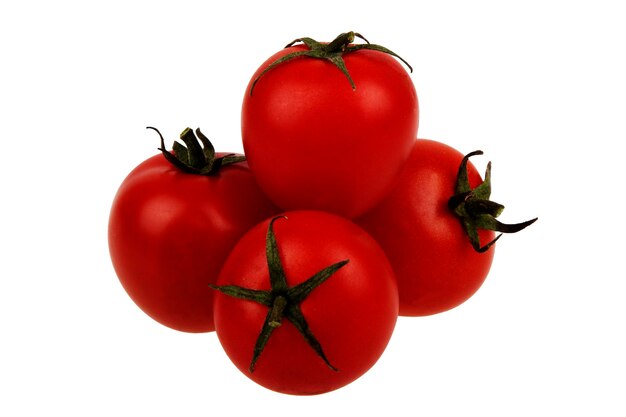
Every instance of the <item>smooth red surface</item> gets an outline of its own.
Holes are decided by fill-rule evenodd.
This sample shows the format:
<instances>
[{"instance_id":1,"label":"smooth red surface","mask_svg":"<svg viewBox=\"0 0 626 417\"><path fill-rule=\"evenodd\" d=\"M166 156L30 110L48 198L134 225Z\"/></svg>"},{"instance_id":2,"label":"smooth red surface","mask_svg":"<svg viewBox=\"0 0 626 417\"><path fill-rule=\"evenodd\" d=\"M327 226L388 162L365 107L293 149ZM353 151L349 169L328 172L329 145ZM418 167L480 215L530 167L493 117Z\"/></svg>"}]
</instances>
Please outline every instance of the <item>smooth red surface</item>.
<instances>
[{"instance_id":1,"label":"smooth red surface","mask_svg":"<svg viewBox=\"0 0 626 417\"><path fill-rule=\"evenodd\" d=\"M363 227L381 244L392 264L398 281L400 304L400 314L404 316L419 316L435 314L454 308L472 296L483 283L490 269L494 254L495 245L485 253L477 253L472 246L459 219L448 209L447 201L455 192L456 176L464 155L446 144L430 140L418 139L408 160L392 191L380 205L356 222ZM467 164L470 183L473 188L483 181L471 161ZM494 232L479 230L480 240L484 244L494 239Z\"/></svg>"},{"instance_id":2,"label":"smooth red surface","mask_svg":"<svg viewBox=\"0 0 626 417\"><path fill-rule=\"evenodd\" d=\"M171 165L162 155L156 155L136 167L121 184L111 208L108 234L111 259L121 283L135 303L153 319L171 328L188 332L205 332L214 330L213 315L213 292L207 285L215 281L225 258L238 239L255 224L276 212L275 208L260 191L245 162L224 166L216 176L208 177L184 173Z\"/></svg>"},{"instance_id":3,"label":"smooth red surface","mask_svg":"<svg viewBox=\"0 0 626 417\"><path fill-rule=\"evenodd\" d=\"M328 213L308 211L288 212L287 219L277 219L274 224L274 231L289 286L297 285L329 265L346 259L350 261L312 291L300 306L311 330L320 343L329 361L338 371L331 370L309 345L293 325L287 320L273 332L252 373L248 370L252 357L253 349L269 308L253 302L238 299L216 292L215 305L215 320L217 335L226 352L235 365L249 378L267 388L283 393L305 395L327 392L348 384L370 369L383 353L393 332L398 314L398 293L392 269L380 246L358 226L342 218ZM240 240L228 258L220 274L218 285L236 285L259 290L269 290L270 286L265 247L268 220L253 229Z\"/></svg>"},{"instance_id":4,"label":"smooth red surface","mask_svg":"<svg viewBox=\"0 0 626 417\"><path fill-rule=\"evenodd\" d=\"M244 148L249 164L261 187L276 205L286 210L313 209L333 212L351 218L361 214L373 206L382 198L408 156L417 133L419 113L417 95L409 74L395 58L381 52L362 50L344 55L344 60L357 88L353 90L346 76L329 61L303 57L294 59L276 67L261 77L250 96L251 83L272 61L288 53L303 49L302 45L285 49L270 57L254 74L246 91L242 107L242 135Z\"/></svg>"}]
</instances>

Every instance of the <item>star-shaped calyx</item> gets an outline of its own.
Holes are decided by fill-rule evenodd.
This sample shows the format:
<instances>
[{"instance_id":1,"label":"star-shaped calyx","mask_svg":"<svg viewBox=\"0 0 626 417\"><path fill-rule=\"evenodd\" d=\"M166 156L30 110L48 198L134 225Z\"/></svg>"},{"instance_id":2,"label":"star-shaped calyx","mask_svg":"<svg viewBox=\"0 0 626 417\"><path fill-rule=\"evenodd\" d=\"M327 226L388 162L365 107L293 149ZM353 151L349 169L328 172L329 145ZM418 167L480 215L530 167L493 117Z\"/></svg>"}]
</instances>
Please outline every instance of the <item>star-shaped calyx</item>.
<instances>
[{"instance_id":1,"label":"star-shaped calyx","mask_svg":"<svg viewBox=\"0 0 626 417\"><path fill-rule=\"evenodd\" d=\"M254 347L249 371L253 373L257 361L264 349L274 330L283 324L284 319L288 320L299 332L308 344L326 364L331 370L338 371L327 358L320 343L313 334L301 310L300 305L307 297L313 291L329 278L338 270L349 262L348 260L341 261L324 268L303 282L295 286L289 287L280 257L277 241L273 229L273 225L275 221L286 216L277 216L270 221L266 238L266 256L271 289L267 291L246 288L234 285L226 285L222 286L210 285L210 287L232 297L255 302L268 307L268 312Z\"/></svg>"},{"instance_id":2,"label":"star-shaped calyx","mask_svg":"<svg viewBox=\"0 0 626 417\"><path fill-rule=\"evenodd\" d=\"M286 45L285 48L291 47L297 43L303 43L309 49L290 53L274 61L268 66L256 77L251 86L250 91L251 96L255 86L261 77L277 66L298 57L305 57L328 60L338 68L347 78L353 90L357 88L348 70L342 57L343 55L364 49L377 51L388 54L397 58L403 62L409 69L412 73L412 68L406 60L387 48L380 45L372 44L364 37L361 34L350 31L339 35L331 43L322 43L308 37L299 38ZM356 37L366 42L365 44L352 44Z\"/></svg>"},{"instance_id":3,"label":"star-shaped calyx","mask_svg":"<svg viewBox=\"0 0 626 417\"><path fill-rule=\"evenodd\" d=\"M464 157L458 170L456 186L456 194L449 199L448 204L449 208L458 216L462 223L473 247L478 252L485 252L505 233L515 233L525 228L535 222L537 218L520 223L512 224L505 224L495 219L504 211L504 206L489 200L491 192L491 162L488 163L484 181L472 190L470 185L467 170L467 162L471 156L482 155L482 151L478 150L468 154ZM496 238L481 247L478 229L482 229L502 232Z\"/></svg>"}]
</instances>

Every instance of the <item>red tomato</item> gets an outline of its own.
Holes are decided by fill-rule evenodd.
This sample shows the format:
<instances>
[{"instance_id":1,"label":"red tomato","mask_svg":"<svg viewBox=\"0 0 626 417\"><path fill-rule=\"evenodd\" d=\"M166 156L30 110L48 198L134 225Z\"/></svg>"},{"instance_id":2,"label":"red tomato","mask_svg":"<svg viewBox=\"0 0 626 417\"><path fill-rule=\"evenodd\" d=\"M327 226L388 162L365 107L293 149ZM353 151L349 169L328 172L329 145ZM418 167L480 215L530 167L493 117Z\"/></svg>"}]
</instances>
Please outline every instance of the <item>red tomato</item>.
<instances>
[{"instance_id":1,"label":"red tomato","mask_svg":"<svg viewBox=\"0 0 626 417\"><path fill-rule=\"evenodd\" d=\"M242 104L242 135L245 152L251 168L261 187L274 203L285 210L313 209L333 212L352 219L375 205L384 195L409 154L418 129L418 98L409 74L395 58L377 50L360 49L343 55L343 61L354 83L354 89L344 73L328 60L300 57L277 65L257 79L272 62L294 52L305 52L308 47L296 44L271 56L252 76Z\"/></svg>"},{"instance_id":2,"label":"red tomato","mask_svg":"<svg viewBox=\"0 0 626 417\"><path fill-rule=\"evenodd\" d=\"M365 232L353 223L330 213L311 211L295 211L257 225L238 242L226 261L218 280L220 292L216 292L214 311L217 335L228 356L245 375L266 388L288 394L306 395L327 392L346 385L366 372L380 357L387 345L396 323L398 310L398 293L391 266L379 245ZM278 310L285 313L272 316L281 295L286 297ZM308 288L308 296L295 300L303 288ZM308 285L314 277L320 278L320 272L325 277L313 285ZM245 294L237 298L231 294L238 291Z\"/></svg>"},{"instance_id":3,"label":"red tomato","mask_svg":"<svg viewBox=\"0 0 626 417\"><path fill-rule=\"evenodd\" d=\"M212 308L214 291L207 286L215 281L225 258L238 239L252 226L277 211L260 191L245 161L224 166L216 173L209 176L189 174L174 166L161 154L148 159L135 168L122 183L112 204L108 231L110 253L115 270L123 286L135 303L153 319L171 328L188 332L205 332L214 330Z\"/></svg>"},{"instance_id":4,"label":"red tomato","mask_svg":"<svg viewBox=\"0 0 626 417\"><path fill-rule=\"evenodd\" d=\"M457 173L464 155L445 144L429 140L418 139L409 158L392 191L376 208L356 221L375 237L385 250L393 266L398 282L400 302L400 314L404 316L417 316L430 315L448 310L464 302L478 290L489 272L494 255L494 247L483 253L478 253L473 247L460 220L448 207L448 200L454 195ZM475 187L482 182L481 177L469 161L467 167L468 178L471 186ZM480 241L486 244L494 239L494 231L478 230Z\"/></svg>"}]
</instances>

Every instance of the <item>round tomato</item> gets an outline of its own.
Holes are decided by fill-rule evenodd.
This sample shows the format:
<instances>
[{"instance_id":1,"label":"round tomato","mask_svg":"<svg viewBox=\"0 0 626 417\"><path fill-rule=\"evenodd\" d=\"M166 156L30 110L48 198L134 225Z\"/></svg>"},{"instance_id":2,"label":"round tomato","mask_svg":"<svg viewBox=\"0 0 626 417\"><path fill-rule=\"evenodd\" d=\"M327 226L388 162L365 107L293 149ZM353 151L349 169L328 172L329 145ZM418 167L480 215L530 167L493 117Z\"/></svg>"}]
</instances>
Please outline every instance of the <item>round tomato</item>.
<instances>
[{"instance_id":1,"label":"round tomato","mask_svg":"<svg viewBox=\"0 0 626 417\"><path fill-rule=\"evenodd\" d=\"M304 37L305 45L290 46L271 56L253 75L246 91L242 107L242 136L245 153L260 186L274 203L285 210L312 209L333 212L352 219L375 205L384 195L409 154L418 129L418 99L410 76L390 51L382 52L376 44L337 44L338 51L324 51L323 59L319 59L319 49L337 43L321 44ZM271 64L296 53L297 59L290 59L275 65Z\"/></svg>"},{"instance_id":2,"label":"round tomato","mask_svg":"<svg viewBox=\"0 0 626 417\"><path fill-rule=\"evenodd\" d=\"M503 232L514 232L522 229L537 219L514 225L503 224L495 220L504 207L488 200L490 192L490 164L483 182L474 166L468 160L469 156L482 153L478 151L465 157L460 152L440 142L418 139L415 143L411 154L391 193L375 208L356 222L375 237L387 254L394 269L398 282L400 302L400 316L422 316L443 312L461 304L472 296L483 283L490 269L494 256L495 230Z\"/></svg>"},{"instance_id":3,"label":"round tomato","mask_svg":"<svg viewBox=\"0 0 626 417\"><path fill-rule=\"evenodd\" d=\"M214 306L215 324L218 338L233 363L250 379L269 389L288 394L306 395L323 393L339 388L355 380L373 366L385 349L394 329L398 312L398 293L392 269L381 247L357 225L334 214L314 211L295 211L260 223L239 241L227 259L219 276Z\"/></svg>"},{"instance_id":4,"label":"round tomato","mask_svg":"<svg viewBox=\"0 0 626 417\"><path fill-rule=\"evenodd\" d=\"M120 281L131 298L142 310L158 322L174 329L189 332L205 332L214 330L212 309L214 292L207 286L215 281L225 258L238 239L252 226L277 211L261 192L245 162L235 162L217 169L227 161L218 153L211 175L198 175L184 171L173 165L162 155L153 156L136 167L122 183L114 199L110 214L108 236L111 259ZM186 150L179 145L175 147L177 157L182 157ZM187 140L194 134L187 129L183 134ZM201 172L203 168L198 167L196 171Z\"/></svg>"}]
</instances>

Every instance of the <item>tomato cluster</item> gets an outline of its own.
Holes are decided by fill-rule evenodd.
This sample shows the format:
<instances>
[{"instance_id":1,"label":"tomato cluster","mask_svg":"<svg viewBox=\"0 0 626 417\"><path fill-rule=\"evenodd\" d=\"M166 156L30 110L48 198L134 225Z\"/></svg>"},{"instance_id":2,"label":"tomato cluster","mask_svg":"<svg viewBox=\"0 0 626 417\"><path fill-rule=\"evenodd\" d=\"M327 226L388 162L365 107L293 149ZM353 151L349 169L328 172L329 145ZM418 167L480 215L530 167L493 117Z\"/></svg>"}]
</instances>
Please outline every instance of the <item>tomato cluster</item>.
<instances>
[{"instance_id":1,"label":"tomato cluster","mask_svg":"<svg viewBox=\"0 0 626 417\"><path fill-rule=\"evenodd\" d=\"M245 155L218 153L200 130L185 129L169 151L159 131L161 154L149 158L134 169L122 183L112 205L109 224L110 255L118 278L133 301L148 315L163 325L185 332L215 332L228 357L248 377L266 388L289 394L307 395L331 391L350 383L372 367L384 351L392 335L398 316L424 316L443 312L461 304L476 292L489 272L494 255L495 232L511 233L521 230L537 219L510 225L496 219L505 207L490 200L490 164L483 179L469 160L478 150L465 156L444 143L417 138L419 111L417 94L406 68L413 69L392 50L370 43L357 33L347 32L327 44L301 37L268 59L251 77L242 105L242 138Z\"/></svg>"}]
</instances>

